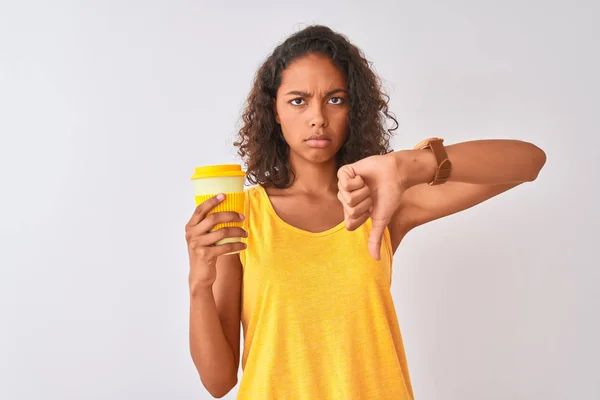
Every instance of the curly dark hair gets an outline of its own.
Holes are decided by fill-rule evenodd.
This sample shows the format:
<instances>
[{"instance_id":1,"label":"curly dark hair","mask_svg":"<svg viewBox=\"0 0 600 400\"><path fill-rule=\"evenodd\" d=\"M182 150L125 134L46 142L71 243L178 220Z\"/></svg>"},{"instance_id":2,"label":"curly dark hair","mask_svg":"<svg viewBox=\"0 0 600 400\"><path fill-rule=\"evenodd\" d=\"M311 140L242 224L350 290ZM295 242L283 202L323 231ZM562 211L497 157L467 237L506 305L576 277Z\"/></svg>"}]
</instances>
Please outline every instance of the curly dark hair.
<instances>
[{"instance_id":1,"label":"curly dark hair","mask_svg":"<svg viewBox=\"0 0 600 400\"><path fill-rule=\"evenodd\" d=\"M234 143L246 167L248 182L266 187L287 188L293 183L295 177L288 160L289 147L284 139L280 125L275 121L274 104L277 91L281 83L282 73L294 60L312 53L324 55L330 58L342 71L347 83L349 102L348 124L349 130L345 142L336 155L336 160L338 168L346 164L353 163L369 156L386 154L391 152L389 141L398 126L397 120L388 109L389 96L382 91L380 79L370 67L370 63L359 48L349 42L346 37L323 25L312 25L292 35L279 45L274 50L258 70L242 116L242 126ZM386 129L387 118L393 120L394 126Z\"/></svg>"}]
</instances>

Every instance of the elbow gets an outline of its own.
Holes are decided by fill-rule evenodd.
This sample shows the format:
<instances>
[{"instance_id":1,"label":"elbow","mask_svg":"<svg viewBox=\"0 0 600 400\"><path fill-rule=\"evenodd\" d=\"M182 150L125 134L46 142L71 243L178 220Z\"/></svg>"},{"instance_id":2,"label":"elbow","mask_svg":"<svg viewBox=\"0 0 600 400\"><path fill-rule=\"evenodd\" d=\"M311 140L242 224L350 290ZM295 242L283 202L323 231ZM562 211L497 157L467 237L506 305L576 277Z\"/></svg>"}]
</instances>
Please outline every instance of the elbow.
<instances>
[{"instance_id":1,"label":"elbow","mask_svg":"<svg viewBox=\"0 0 600 400\"><path fill-rule=\"evenodd\" d=\"M532 169L532 174L529 181L535 181L539 175L540 172L546 163L547 158L545 152L540 148L532 144L531 145L533 149L532 152L532 164L531 171Z\"/></svg>"},{"instance_id":2,"label":"elbow","mask_svg":"<svg viewBox=\"0 0 600 400\"><path fill-rule=\"evenodd\" d=\"M213 398L219 399L224 397L228 392L229 394L230 389L225 391L209 392Z\"/></svg>"},{"instance_id":3,"label":"elbow","mask_svg":"<svg viewBox=\"0 0 600 400\"><path fill-rule=\"evenodd\" d=\"M205 388L213 398L221 398L228 394L237 384L237 377L233 378L233 379L226 382L214 383L208 384L208 382L202 382Z\"/></svg>"}]
</instances>

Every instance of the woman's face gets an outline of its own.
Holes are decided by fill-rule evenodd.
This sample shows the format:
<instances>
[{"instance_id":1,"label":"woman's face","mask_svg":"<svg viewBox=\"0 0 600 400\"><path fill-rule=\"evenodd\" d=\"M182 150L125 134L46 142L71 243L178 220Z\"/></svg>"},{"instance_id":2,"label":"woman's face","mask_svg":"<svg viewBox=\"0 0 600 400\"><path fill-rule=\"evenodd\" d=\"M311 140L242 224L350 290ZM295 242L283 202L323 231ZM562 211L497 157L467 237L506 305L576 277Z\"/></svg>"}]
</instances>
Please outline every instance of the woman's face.
<instances>
[{"instance_id":1,"label":"woman's face","mask_svg":"<svg viewBox=\"0 0 600 400\"><path fill-rule=\"evenodd\" d=\"M297 156L309 161L322 163L333 159L347 137L349 104L346 82L342 72L328 57L315 54L310 54L292 62L282 73L282 81L277 93L276 104L276 121L280 124L285 139L290 147L291 157Z\"/></svg>"}]
</instances>

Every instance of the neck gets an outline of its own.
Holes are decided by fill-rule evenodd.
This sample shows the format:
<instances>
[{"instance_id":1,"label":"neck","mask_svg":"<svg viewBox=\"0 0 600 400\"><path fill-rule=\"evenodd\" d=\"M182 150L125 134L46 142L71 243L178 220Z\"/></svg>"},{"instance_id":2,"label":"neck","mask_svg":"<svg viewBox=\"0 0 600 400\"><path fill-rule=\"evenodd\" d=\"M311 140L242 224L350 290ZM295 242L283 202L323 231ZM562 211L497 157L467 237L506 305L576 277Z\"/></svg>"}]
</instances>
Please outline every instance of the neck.
<instances>
[{"instance_id":1,"label":"neck","mask_svg":"<svg viewBox=\"0 0 600 400\"><path fill-rule=\"evenodd\" d=\"M290 189L297 191L319 195L329 193L337 193L338 190L337 185L337 165L335 157L327 162L319 163L311 162L294 156L290 153L290 164L292 169L295 173L295 179Z\"/></svg>"}]
</instances>

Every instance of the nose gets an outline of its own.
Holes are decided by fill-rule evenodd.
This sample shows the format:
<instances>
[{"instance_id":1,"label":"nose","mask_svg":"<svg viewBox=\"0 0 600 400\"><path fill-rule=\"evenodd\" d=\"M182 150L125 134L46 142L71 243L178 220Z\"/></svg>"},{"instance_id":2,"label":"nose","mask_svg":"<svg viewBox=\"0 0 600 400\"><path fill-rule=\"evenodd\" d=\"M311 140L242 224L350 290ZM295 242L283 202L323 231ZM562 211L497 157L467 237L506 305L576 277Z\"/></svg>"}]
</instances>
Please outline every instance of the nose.
<instances>
[{"instance_id":1,"label":"nose","mask_svg":"<svg viewBox=\"0 0 600 400\"><path fill-rule=\"evenodd\" d=\"M311 128L315 128L313 127L319 128L326 127L327 125L327 119L321 104L316 104L310 118L310 124Z\"/></svg>"}]
</instances>

